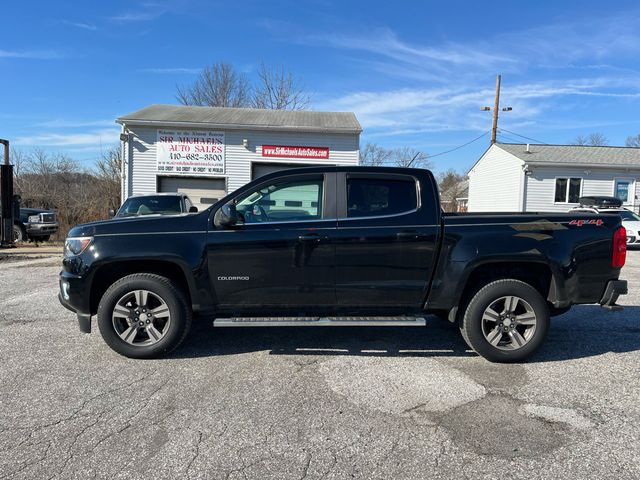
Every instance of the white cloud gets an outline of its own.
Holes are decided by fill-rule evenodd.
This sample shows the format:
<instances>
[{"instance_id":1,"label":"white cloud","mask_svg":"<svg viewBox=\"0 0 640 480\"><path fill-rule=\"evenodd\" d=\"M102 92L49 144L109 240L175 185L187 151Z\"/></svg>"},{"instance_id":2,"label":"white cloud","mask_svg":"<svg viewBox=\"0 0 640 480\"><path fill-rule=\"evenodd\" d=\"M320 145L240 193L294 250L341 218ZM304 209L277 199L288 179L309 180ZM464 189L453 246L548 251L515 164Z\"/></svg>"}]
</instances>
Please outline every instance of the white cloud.
<instances>
[{"instance_id":1,"label":"white cloud","mask_svg":"<svg viewBox=\"0 0 640 480\"><path fill-rule=\"evenodd\" d=\"M195 74L201 72L203 68L196 68L174 67L167 68L149 68L141 69L140 72L159 74Z\"/></svg>"},{"instance_id":2,"label":"white cloud","mask_svg":"<svg viewBox=\"0 0 640 480\"><path fill-rule=\"evenodd\" d=\"M32 59L45 60L60 59L65 57L62 53L55 50L10 50L0 49L0 58L11 58Z\"/></svg>"},{"instance_id":3,"label":"white cloud","mask_svg":"<svg viewBox=\"0 0 640 480\"><path fill-rule=\"evenodd\" d=\"M303 42L316 43L337 48L364 51L405 63L422 65L423 69L428 66L443 68L450 66L482 66L486 67L492 65L517 62L517 59L505 54L498 54L488 49L484 50L472 46L453 43L438 45L412 45L399 39L393 31L385 28L376 30L365 35L315 34L301 37Z\"/></svg>"},{"instance_id":4,"label":"white cloud","mask_svg":"<svg viewBox=\"0 0 640 480\"><path fill-rule=\"evenodd\" d=\"M124 12L120 14L110 17L111 20L119 23L142 22L154 20L164 14L166 10L145 10L143 11L134 11Z\"/></svg>"},{"instance_id":5,"label":"white cloud","mask_svg":"<svg viewBox=\"0 0 640 480\"><path fill-rule=\"evenodd\" d=\"M38 127L53 128L75 128L98 127L114 126L115 122L113 119L85 120L76 120L56 119L35 123L34 125Z\"/></svg>"},{"instance_id":6,"label":"white cloud","mask_svg":"<svg viewBox=\"0 0 640 480\"><path fill-rule=\"evenodd\" d=\"M488 128L489 115L479 110L482 105L493 105L494 89L470 85L460 87L437 87L421 89L405 89L382 91L365 91L352 93L323 102L320 108L330 110L343 110L355 112L368 135L382 136L393 135L405 135L448 130L484 130ZM531 125L533 120L553 107L553 100L562 97L576 96L603 97L627 99L640 99L640 89L625 91L606 89L612 83L608 78L597 78L590 80L557 81L553 80L530 83L513 84L503 87L501 98L503 106L512 106L514 110L505 117L521 126Z\"/></svg>"},{"instance_id":7,"label":"white cloud","mask_svg":"<svg viewBox=\"0 0 640 480\"><path fill-rule=\"evenodd\" d=\"M15 145L32 146L53 146L57 147L78 146L86 146L95 145L97 149L101 145L110 145L118 142L120 130L118 128L97 130L81 133L55 133L51 132L30 136L24 136L16 138Z\"/></svg>"},{"instance_id":8,"label":"white cloud","mask_svg":"<svg viewBox=\"0 0 640 480\"><path fill-rule=\"evenodd\" d=\"M99 28L95 25L90 23L79 22L76 22L64 21L65 24L78 28L91 31L95 31Z\"/></svg>"}]
</instances>

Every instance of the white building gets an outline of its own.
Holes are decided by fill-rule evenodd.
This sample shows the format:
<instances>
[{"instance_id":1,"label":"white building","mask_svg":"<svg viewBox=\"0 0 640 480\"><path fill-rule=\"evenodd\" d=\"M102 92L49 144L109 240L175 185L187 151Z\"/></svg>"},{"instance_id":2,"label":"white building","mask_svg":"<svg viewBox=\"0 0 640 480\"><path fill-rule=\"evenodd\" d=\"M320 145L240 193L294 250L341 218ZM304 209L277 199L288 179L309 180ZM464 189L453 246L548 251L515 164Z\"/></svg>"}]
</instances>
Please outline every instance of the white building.
<instances>
[{"instance_id":1,"label":"white building","mask_svg":"<svg viewBox=\"0 0 640 480\"><path fill-rule=\"evenodd\" d=\"M122 174L122 201L134 194L147 194L159 192L182 192L188 194L199 208L204 208L253 179L280 169L304 166L331 165L357 165L359 161L359 136L362 130L354 114L349 112L294 111L164 105L152 105L116 119L122 126L123 169Z\"/></svg>"},{"instance_id":2,"label":"white building","mask_svg":"<svg viewBox=\"0 0 640 480\"><path fill-rule=\"evenodd\" d=\"M469 171L469 188L468 211L473 212L500 211L505 212L537 211L542 212L565 212L578 205L578 197L583 196L614 196L620 198L626 207L637 212L639 206L637 184L640 179L640 148L583 146L506 144L496 143L489 148Z\"/></svg>"}]
</instances>

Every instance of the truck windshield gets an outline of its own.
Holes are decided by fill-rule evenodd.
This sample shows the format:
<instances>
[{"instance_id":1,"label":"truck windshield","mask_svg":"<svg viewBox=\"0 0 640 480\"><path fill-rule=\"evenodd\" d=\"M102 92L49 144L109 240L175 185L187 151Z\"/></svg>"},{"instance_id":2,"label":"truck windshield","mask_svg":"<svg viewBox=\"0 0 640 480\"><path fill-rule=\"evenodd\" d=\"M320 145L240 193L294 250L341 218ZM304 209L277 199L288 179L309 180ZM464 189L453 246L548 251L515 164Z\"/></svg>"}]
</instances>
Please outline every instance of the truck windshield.
<instances>
[{"instance_id":1,"label":"truck windshield","mask_svg":"<svg viewBox=\"0 0 640 480\"><path fill-rule=\"evenodd\" d=\"M117 213L116 217L124 217L144 215L159 214L164 215L182 213L180 196L145 196L143 197L133 197L126 200Z\"/></svg>"}]
</instances>

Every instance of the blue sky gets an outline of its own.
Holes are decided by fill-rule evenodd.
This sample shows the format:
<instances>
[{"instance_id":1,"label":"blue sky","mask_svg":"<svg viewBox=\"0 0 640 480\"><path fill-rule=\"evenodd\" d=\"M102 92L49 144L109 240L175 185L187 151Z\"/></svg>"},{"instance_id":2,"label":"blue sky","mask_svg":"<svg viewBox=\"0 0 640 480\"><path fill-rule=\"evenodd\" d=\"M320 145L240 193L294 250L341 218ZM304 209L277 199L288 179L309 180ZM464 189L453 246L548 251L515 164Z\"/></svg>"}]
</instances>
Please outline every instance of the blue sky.
<instances>
[{"instance_id":1,"label":"blue sky","mask_svg":"<svg viewBox=\"0 0 640 480\"><path fill-rule=\"evenodd\" d=\"M287 65L312 94L312 109L355 111L364 128L361 143L372 142L388 147L409 145L435 155L473 139L490 129L490 113L480 111L480 106L492 104L496 72L503 75L502 106L511 105L514 111L501 115L500 128L548 143L567 143L580 134L603 132L613 145L623 145L627 136L640 133L640 7L636 1L504 1L486 2L450 0L446 2L250 1L218 2L201 0L76 2L62 0L10 2L3 5L3 23L0 32L0 137L9 138L17 149L39 148L65 152L90 167L101 151L115 144L119 130L113 119L152 103L175 103L175 87L190 83L203 66L218 61L230 62L251 77L260 63ZM468 169L488 145L488 135L465 148L433 158L435 170ZM500 138L505 141L523 139L505 131Z\"/></svg>"}]
</instances>

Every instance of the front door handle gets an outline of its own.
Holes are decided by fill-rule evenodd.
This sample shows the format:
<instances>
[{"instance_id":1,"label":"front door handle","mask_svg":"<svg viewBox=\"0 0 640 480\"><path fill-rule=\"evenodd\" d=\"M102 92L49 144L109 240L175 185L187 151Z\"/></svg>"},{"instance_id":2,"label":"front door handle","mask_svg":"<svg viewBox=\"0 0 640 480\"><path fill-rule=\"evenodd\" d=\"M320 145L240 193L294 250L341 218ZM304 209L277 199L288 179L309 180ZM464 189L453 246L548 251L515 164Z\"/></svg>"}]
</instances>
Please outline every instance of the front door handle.
<instances>
[{"instance_id":1,"label":"front door handle","mask_svg":"<svg viewBox=\"0 0 640 480\"><path fill-rule=\"evenodd\" d=\"M321 241L328 240L328 237L326 236L321 235L317 233L309 233L298 236L298 240L302 242L309 242L320 243Z\"/></svg>"}]
</instances>

